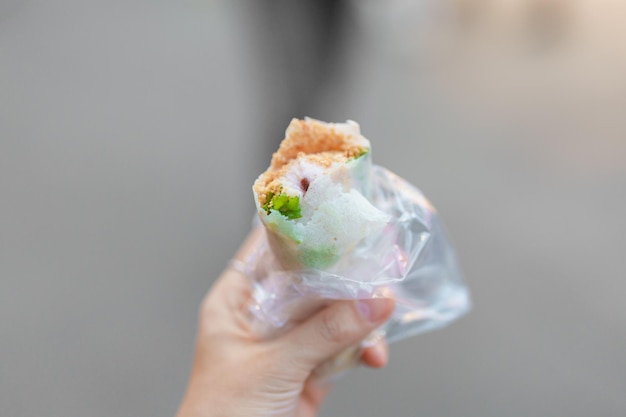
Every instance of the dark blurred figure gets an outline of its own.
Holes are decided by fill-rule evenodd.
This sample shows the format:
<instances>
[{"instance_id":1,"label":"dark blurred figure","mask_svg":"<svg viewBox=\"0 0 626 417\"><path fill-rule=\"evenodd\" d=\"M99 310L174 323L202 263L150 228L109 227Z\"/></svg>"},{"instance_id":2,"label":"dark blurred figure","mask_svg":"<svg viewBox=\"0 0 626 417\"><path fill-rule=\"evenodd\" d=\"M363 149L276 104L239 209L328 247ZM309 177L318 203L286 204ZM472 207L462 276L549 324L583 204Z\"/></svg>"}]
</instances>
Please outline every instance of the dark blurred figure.
<instances>
[{"instance_id":1,"label":"dark blurred figure","mask_svg":"<svg viewBox=\"0 0 626 417\"><path fill-rule=\"evenodd\" d=\"M347 0L310 0L304 1L276 0L253 1L251 9L256 27L252 34L259 36L254 41L257 46L258 60L261 66L259 75L263 82L264 90L262 95L265 99L260 108L262 122L266 126L264 130L268 152L273 152L284 135L284 130L291 118L309 116L324 119L322 97L330 79L338 75L345 62L341 58L344 50L349 18L349 6Z\"/></svg>"}]
</instances>

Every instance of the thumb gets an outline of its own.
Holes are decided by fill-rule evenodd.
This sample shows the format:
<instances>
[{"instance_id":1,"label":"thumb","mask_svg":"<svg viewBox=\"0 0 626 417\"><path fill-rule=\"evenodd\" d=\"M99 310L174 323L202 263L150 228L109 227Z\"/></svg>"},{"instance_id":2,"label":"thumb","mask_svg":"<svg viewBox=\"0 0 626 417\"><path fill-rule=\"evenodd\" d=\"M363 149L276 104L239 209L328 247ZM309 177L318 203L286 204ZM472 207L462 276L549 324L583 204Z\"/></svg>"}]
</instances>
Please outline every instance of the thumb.
<instances>
[{"instance_id":1,"label":"thumb","mask_svg":"<svg viewBox=\"0 0 626 417\"><path fill-rule=\"evenodd\" d=\"M319 365L330 359L345 349L358 343L364 339L375 329L384 323L391 315L394 309L394 299L377 298L354 301L338 301L321 311L280 338L282 343L286 345L285 353L290 356L292 363L305 367L306 371L310 372Z\"/></svg>"}]
</instances>

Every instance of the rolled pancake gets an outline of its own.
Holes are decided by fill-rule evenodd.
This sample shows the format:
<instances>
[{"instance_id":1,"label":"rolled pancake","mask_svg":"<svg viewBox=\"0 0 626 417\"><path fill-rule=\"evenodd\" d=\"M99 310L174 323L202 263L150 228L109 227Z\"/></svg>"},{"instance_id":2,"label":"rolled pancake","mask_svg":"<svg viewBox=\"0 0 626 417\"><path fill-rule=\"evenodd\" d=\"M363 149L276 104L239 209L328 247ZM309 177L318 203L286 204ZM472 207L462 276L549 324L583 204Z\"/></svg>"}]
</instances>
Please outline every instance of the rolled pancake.
<instances>
[{"instance_id":1,"label":"rolled pancake","mask_svg":"<svg viewBox=\"0 0 626 417\"><path fill-rule=\"evenodd\" d=\"M285 138L273 156L270 167L254 182L253 190L258 214L268 233L268 240L277 258L287 269L327 269L334 265L368 235L380 232L391 218L372 205L368 198L370 194L371 149L369 141L361 135L359 125L351 120L345 123L327 123L308 118L303 120L293 119L287 128Z\"/></svg>"}]
</instances>

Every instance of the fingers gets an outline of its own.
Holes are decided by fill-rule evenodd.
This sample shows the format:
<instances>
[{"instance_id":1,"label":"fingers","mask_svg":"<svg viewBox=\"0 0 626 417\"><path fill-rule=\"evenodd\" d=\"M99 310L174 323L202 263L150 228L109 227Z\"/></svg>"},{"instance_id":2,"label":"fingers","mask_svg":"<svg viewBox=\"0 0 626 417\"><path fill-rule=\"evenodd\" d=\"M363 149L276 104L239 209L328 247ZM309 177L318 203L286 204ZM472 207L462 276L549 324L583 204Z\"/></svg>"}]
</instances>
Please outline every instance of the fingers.
<instances>
[{"instance_id":1,"label":"fingers","mask_svg":"<svg viewBox=\"0 0 626 417\"><path fill-rule=\"evenodd\" d=\"M249 234L244 242L240 247L234 259L242 262L246 260L252 252L258 248L260 240L263 238L264 230L260 227L255 227Z\"/></svg>"},{"instance_id":2,"label":"fingers","mask_svg":"<svg viewBox=\"0 0 626 417\"><path fill-rule=\"evenodd\" d=\"M228 332L240 334L246 329L249 318L248 304L251 297L251 287L247 274L245 262L259 246L259 243L263 236L263 230L257 227L251 231L226 270L221 275L204 298L200 311L200 326L204 331L213 333Z\"/></svg>"},{"instance_id":3,"label":"fingers","mask_svg":"<svg viewBox=\"0 0 626 417\"><path fill-rule=\"evenodd\" d=\"M374 368L382 368L387 364L388 360L388 347L385 341L383 340L375 345L364 349L361 354L361 362L365 365Z\"/></svg>"},{"instance_id":4,"label":"fingers","mask_svg":"<svg viewBox=\"0 0 626 417\"><path fill-rule=\"evenodd\" d=\"M258 249L264 232L260 226L252 230L248 235L245 240L239 248L236 254L232 259L228 268L217 281L213 290L211 291L219 291L224 287L228 287L228 285L223 283L224 281L229 282L229 275L237 275L244 279L247 272L247 266L246 261L254 251Z\"/></svg>"},{"instance_id":5,"label":"fingers","mask_svg":"<svg viewBox=\"0 0 626 417\"><path fill-rule=\"evenodd\" d=\"M392 313L394 308L394 300L384 298L378 298L355 301L339 301L324 309L277 340L277 343L283 344L283 351L289 361L308 372L330 359L345 349L358 343L386 321ZM376 359L371 363L384 363L384 358L373 350L369 355Z\"/></svg>"}]
</instances>

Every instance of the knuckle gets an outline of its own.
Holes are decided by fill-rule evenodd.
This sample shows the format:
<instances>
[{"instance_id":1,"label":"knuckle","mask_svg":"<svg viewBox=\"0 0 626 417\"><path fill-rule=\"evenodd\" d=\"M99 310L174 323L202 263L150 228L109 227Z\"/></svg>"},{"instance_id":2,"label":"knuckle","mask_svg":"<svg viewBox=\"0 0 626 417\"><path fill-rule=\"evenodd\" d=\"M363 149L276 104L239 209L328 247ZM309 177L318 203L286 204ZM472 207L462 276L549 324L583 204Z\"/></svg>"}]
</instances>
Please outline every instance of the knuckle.
<instances>
[{"instance_id":1,"label":"knuckle","mask_svg":"<svg viewBox=\"0 0 626 417\"><path fill-rule=\"evenodd\" d=\"M215 315L216 313L215 308L214 308L212 303L211 302L210 297L205 297L205 298L202 302L198 310L198 317L199 321L203 321L208 319Z\"/></svg>"},{"instance_id":2,"label":"knuckle","mask_svg":"<svg viewBox=\"0 0 626 417\"><path fill-rule=\"evenodd\" d=\"M322 315L319 332L322 339L327 342L334 343L342 342L349 338L351 334L349 327L344 321L338 319L335 315L331 314L333 311L327 311Z\"/></svg>"},{"instance_id":3,"label":"knuckle","mask_svg":"<svg viewBox=\"0 0 626 417\"><path fill-rule=\"evenodd\" d=\"M207 297L201 304L197 311L197 316L198 330L205 336L218 332L222 329L225 322L222 318L223 315L218 307Z\"/></svg>"}]
</instances>

